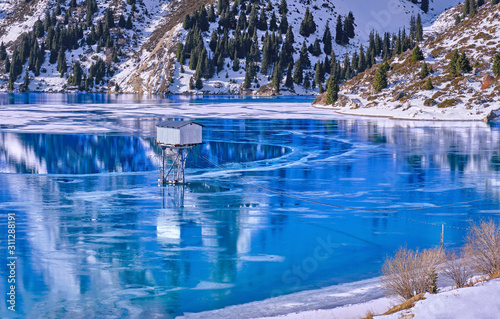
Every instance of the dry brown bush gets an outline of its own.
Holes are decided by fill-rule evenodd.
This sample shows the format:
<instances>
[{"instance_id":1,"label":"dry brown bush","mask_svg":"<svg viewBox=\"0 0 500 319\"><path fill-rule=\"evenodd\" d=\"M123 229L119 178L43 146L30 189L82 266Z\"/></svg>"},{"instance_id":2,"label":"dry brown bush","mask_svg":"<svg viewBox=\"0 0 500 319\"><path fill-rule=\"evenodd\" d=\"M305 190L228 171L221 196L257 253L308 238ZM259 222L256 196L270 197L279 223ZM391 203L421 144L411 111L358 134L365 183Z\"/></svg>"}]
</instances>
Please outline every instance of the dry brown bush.
<instances>
[{"instance_id":1,"label":"dry brown bush","mask_svg":"<svg viewBox=\"0 0 500 319\"><path fill-rule=\"evenodd\" d=\"M469 260L471 267L479 273L491 276L500 272L500 225L495 224L493 220L484 221L479 224L472 225L469 229L469 233L467 237L465 249L467 259Z\"/></svg>"},{"instance_id":2,"label":"dry brown bush","mask_svg":"<svg viewBox=\"0 0 500 319\"><path fill-rule=\"evenodd\" d=\"M457 288L465 287L468 283L472 276L472 270L469 262L463 254L459 257L454 253L447 253L446 256L445 267L444 272L449 278L453 280Z\"/></svg>"},{"instance_id":3,"label":"dry brown bush","mask_svg":"<svg viewBox=\"0 0 500 319\"><path fill-rule=\"evenodd\" d=\"M397 251L395 256L386 258L383 265L382 270L383 275L382 279L382 283L388 295L396 295L405 299L409 299L421 293L424 293L435 289L435 282L439 266L442 261L442 253L439 249L415 250L416 251L402 247Z\"/></svg>"}]
</instances>

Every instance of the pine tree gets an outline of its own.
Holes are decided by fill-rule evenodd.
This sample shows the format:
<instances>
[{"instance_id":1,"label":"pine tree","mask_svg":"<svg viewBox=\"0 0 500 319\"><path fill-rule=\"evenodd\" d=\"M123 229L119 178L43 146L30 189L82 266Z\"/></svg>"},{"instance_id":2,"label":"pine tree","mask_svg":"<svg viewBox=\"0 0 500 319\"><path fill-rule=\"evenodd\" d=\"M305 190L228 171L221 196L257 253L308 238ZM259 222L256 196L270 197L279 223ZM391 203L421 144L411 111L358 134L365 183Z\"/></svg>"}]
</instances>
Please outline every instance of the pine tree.
<instances>
[{"instance_id":1,"label":"pine tree","mask_svg":"<svg viewBox=\"0 0 500 319\"><path fill-rule=\"evenodd\" d=\"M328 24L327 24L324 32L322 42L323 40L324 47L324 51L326 55L330 55L331 54L332 46L332 37L330 29Z\"/></svg>"},{"instance_id":2,"label":"pine tree","mask_svg":"<svg viewBox=\"0 0 500 319\"><path fill-rule=\"evenodd\" d=\"M202 50L198 55L196 66L195 75L194 75L196 80L201 79L203 75L207 73L206 70L206 60L207 56L206 49L205 50L204 46Z\"/></svg>"},{"instance_id":3,"label":"pine tree","mask_svg":"<svg viewBox=\"0 0 500 319\"><path fill-rule=\"evenodd\" d=\"M363 46L361 43L359 51L358 64L358 72L364 72L366 69L366 60Z\"/></svg>"},{"instance_id":4,"label":"pine tree","mask_svg":"<svg viewBox=\"0 0 500 319\"><path fill-rule=\"evenodd\" d=\"M282 79L282 70L279 62L276 62L274 66L272 81L273 87L275 88L276 92L279 92Z\"/></svg>"},{"instance_id":5,"label":"pine tree","mask_svg":"<svg viewBox=\"0 0 500 319\"><path fill-rule=\"evenodd\" d=\"M204 6L200 6L199 10L195 13L197 13L197 20L196 20L198 28L203 32L205 32L209 30L209 27L208 14L205 7Z\"/></svg>"},{"instance_id":6,"label":"pine tree","mask_svg":"<svg viewBox=\"0 0 500 319\"><path fill-rule=\"evenodd\" d=\"M302 69L307 69L311 67L311 62L309 58L309 54L307 48L305 44L305 42L303 42L303 44L301 48L300 53L299 59Z\"/></svg>"},{"instance_id":7,"label":"pine tree","mask_svg":"<svg viewBox=\"0 0 500 319\"><path fill-rule=\"evenodd\" d=\"M63 77L64 74L67 70L67 64L65 54L62 48L59 50L58 57L58 62L57 69L59 73L60 71L60 77Z\"/></svg>"},{"instance_id":8,"label":"pine tree","mask_svg":"<svg viewBox=\"0 0 500 319\"><path fill-rule=\"evenodd\" d=\"M321 53L321 51L320 42L318 38L316 38L313 45L312 44L310 52L313 56L318 57Z\"/></svg>"},{"instance_id":9,"label":"pine tree","mask_svg":"<svg viewBox=\"0 0 500 319\"><path fill-rule=\"evenodd\" d=\"M316 31L316 27L317 27L312 15L310 12L309 7L307 7L303 21L301 23L300 30L300 34L305 37L309 36Z\"/></svg>"},{"instance_id":10,"label":"pine tree","mask_svg":"<svg viewBox=\"0 0 500 319\"><path fill-rule=\"evenodd\" d=\"M282 15L286 15L288 11L286 0L281 0L279 7L279 14Z\"/></svg>"},{"instance_id":11,"label":"pine tree","mask_svg":"<svg viewBox=\"0 0 500 319\"><path fill-rule=\"evenodd\" d=\"M293 50L293 46L291 46L294 42L295 44L294 34L291 26L289 26L286 33L285 42L288 45L290 45L290 49ZM293 53L292 51L291 53Z\"/></svg>"},{"instance_id":12,"label":"pine tree","mask_svg":"<svg viewBox=\"0 0 500 319\"><path fill-rule=\"evenodd\" d=\"M14 85L16 78L11 72L9 75L9 80L8 89L11 91L15 90L14 89Z\"/></svg>"},{"instance_id":13,"label":"pine tree","mask_svg":"<svg viewBox=\"0 0 500 319\"><path fill-rule=\"evenodd\" d=\"M229 0L218 0L217 5L217 15L221 16L220 15L229 7Z\"/></svg>"},{"instance_id":14,"label":"pine tree","mask_svg":"<svg viewBox=\"0 0 500 319\"><path fill-rule=\"evenodd\" d=\"M127 19L125 28L128 29L132 29L133 26L132 19L133 14L130 14Z\"/></svg>"},{"instance_id":15,"label":"pine tree","mask_svg":"<svg viewBox=\"0 0 500 319\"><path fill-rule=\"evenodd\" d=\"M304 77L303 86L307 91L311 86L311 82L310 75L307 71Z\"/></svg>"},{"instance_id":16,"label":"pine tree","mask_svg":"<svg viewBox=\"0 0 500 319\"><path fill-rule=\"evenodd\" d=\"M418 43L419 42L423 41L423 28L421 19L421 15L419 14L418 14L416 22L416 30L415 39Z\"/></svg>"},{"instance_id":17,"label":"pine tree","mask_svg":"<svg viewBox=\"0 0 500 319\"><path fill-rule=\"evenodd\" d=\"M6 55L4 64L5 66L5 73L9 73L11 65L8 55L7 57Z\"/></svg>"},{"instance_id":18,"label":"pine tree","mask_svg":"<svg viewBox=\"0 0 500 319\"><path fill-rule=\"evenodd\" d=\"M343 68L343 73L341 77L343 79L350 79L351 77L351 66L350 62L349 55L346 53L344 57Z\"/></svg>"},{"instance_id":19,"label":"pine tree","mask_svg":"<svg viewBox=\"0 0 500 319\"><path fill-rule=\"evenodd\" d=\"M12 56L12 61L10 65L10 74L13 78L13 80L16 80L18 76L22 73L23 67L23 63L18 50L16 46L14 46L14 48Z\"/></svg>"},{"instance_id":20,"label":"pine tree","mask_svg":"<svg viewBox=\"0 0 500 319\"><path fill-rule=\"evenodd\" d=\"M336 29L336 36L335 40L338 45L339 43L339 45L344 43L343 37L344 35L344 27L343 29L342 19L340 15L339 14L337 18Z\"/></svg>"},{"instance_id":21,"label":"pine tree","mask_svg":"<svg viewBox=\"0 0 500 319\"><path fill-rule=\"evenodd\" d=\"M421 4L421 8L424 13L428 13L429 9L429 0L422 0Z\"/></svg>"},{"instance_id":22,"label":"pine tree","mask_svg":"<svg viewBox=\"0 0 500 319\"><path fill-rule=\"evenodd\" d=\"M500 75L500 53L497 53L494 58L492 71L496 76Z\"/></svg>"},{"instance_id":23,"label":"pine tree","mask_svg":"<svg viewBox=\"0 0 500 319\"><path fill-rule=\"evenodd\" d=\"M484 3L484 0L478 0L477 3L478 8L479 7L483 5L484 5L485 1Z\"/></svg>"},{"instance_id":24,"label":"pine tree","mask_svg":"<svg viewBox=\"0 0 500 319\"><path fill-rule=\"evenodd\" d=\"M281 20L279 26L279 30L281 34L283 34L287 33L288 27L289 29L289 24L286 15L281 15Z\"/></svg>"},{"instance_id":25,"label":"pine tree","mask_svg":"<svg viewBox=\"0 0 500 319\"><path fill-rule=\"evenodd\" d=\"M421 50L418 45L416 45L412 52L412 59L413 61L417 61L424 60L424 56L422 51Z\"/></svg>"},{"instance_id":26,"label":"pine tree","mask_svg":"<svg viewBox=\"0 0 500 319\"><path fill-rule=\"evenodd\" d=\"M196 78L195 84L195 88L199 90L201 90L203 87L203 83L201 77L197 79Z\"/></svg>"},{"instance_id":27,"label":"pine tree","mask_svg":"<svg viewBox=\"0 0 500 319\"><path fill-rule=\"evenodd\" d=\"M126 24L126 21L122 13L119 18L118 26L121 28L125 28Z\"/></svg>"},{"instance_id":28,"label":"pine tree","mask_svg":"<svg viewBox=\"0 0 500 319\"><path fill-rule=\"evenodd\" d=\"M316 64L315 69L315 75L314 82L319 86L317 87L322 87L322 83L324 82L324 75L322 71L322 64L319 60Z\"/></svg>"},{"instance_id":29,"label":"pine tree","mask_svg":"<svg viewBox=\"0 0 500 319\"><path fill-rule=\"evenodd\" d=\"M496 4L500 3L500 0L492 0L491 3L492 7L494 5L498 5Z\"/></svg>"},{"instance_id":30,"label":"pine tree","mask_svg":"<svg viewBox=\"0 0 500 319\"><path fill-rule=\"evenodd\" d=\"M187 14L184 19L183 23L183 27L186 31L187 30L191 29L193 24L191 18L189 14Z\"/></svg>"},{"instance_id":31,"label":"pine tree","mask_svg":"<svg viewBox=\"0 0 500 319\"><path fill-rule=\"evenodd\" d=\"M261 73L266 74L267 74L269 68L272 61L272 56L270 38L267 32L264 38L262 50L262 58L261 69Z\"/></svg>"},{"instance_id":32,"label":"pine tree","mask_svg":"<svg viewBox=\"0 0 500 319\"><path fill-rule=\"evenodd\" d=\"M71 83L76 86L79 87L80 87L82 83L82 79L83 71L79 62L77 61L74 66L73 71L73 75L71 79Z\"/></svg>"},{"instance_id":33,"label":"pine tree","mask_svg":"<svg viewBox=\"0 0 500 319\"><path fill-rule=\"evenodd\" d=\"M462 10L463 16L464 17L470 14L471 10L471 5L470 0L465 0L464 5Z\"/></svg>"},{"instance_id":34,"label":"pine tree","mask_svg":"<svg viewBox=\"0 0 500 319\"><path fill-rule=\"evenodd\" d=\"M216 70L217 68L217 74L223 70L224 64L224 58L222 54L219 54L218 58L217 56L217 61L216 66L217 66Z\"/></svg>"},{"instance_id":35,"label":"pine tree","mask_svg":"<svg viewBox=\"0 0 500 319\"><path fill-rule=\"evenodd\" d=\"M258 20L257 15L256 6L252 6L248 21L248 31L251 35L252 34L256 31L255 30L257 27ZM249 6L250 8L250 5Z\"/></svg>"},{"instance_id":36,"label":"pine tree","mask_svg":"<svg viewBox=\"0 0 500 319\"><path fill-rule=\"evenodd\" d=\"M344 31L345 29L344 35L348 38L354 38L355 36L355 32L354 21L355 19L351 10L345 20Z\"/></svg>"},{"instance_id":37,"label":"pine tree","mask_svg":"<svg viewBox=\"0 0 500 319\"><path fill-rule=\"evenodd\" d=\"M329 104L333 105L338 99L339 86L335 77L336 76L330 76L330 77L327 82L327 88L326 103Z\"/></svg>"},{"instance_id":38,"label":"pine tree","mask_svg":"<svg viewBox=\"0 0 500 319\"><path fill-rule=\"evenodd\" d=\"M215 11L213 3L211 6L210 4L209 10L207 16L208 21L211 22L215 22L216 20L216 18Z\"/></svg>"},{"instance_id":39,"label":"pine tree","mask_svg":"<svg viewBox=\"0 0 500 319\"><path fill-rule=\"evenodd\" d=\"M5 60L5 59L7 56L6 48L3 42L1 42L0 47L0 60Z\"/></svg>"},{"instance_id":40,"label":"pine tree","mask_svg":"<svg viewBox=\"0 0 500 319\"><path fill-rule=\"evenodd\" d=\"M246 60L245 73L245 77L243 85L246 89L250 88L252 82L256 74L256 68L253 61L249 59Z\"/></svg>"},{"instance_id":41,"label":"pine tree","mask_svg":"<svg viewBox=\"0 0 500 319\"><path fill-rule=\"evenodd\" d=\"M472 71L472 68L468 59L465 53L465 51L459 58L457 62L457 65L461 72L463 72L468 73Z\"/></svg>"},{"instance_id":42,"label":"pine tree","mask_svg":"<svg viewBox=\"0 0 500 319\"><path fill-rule=\"evenodd\" d=\"M416 19L414 15L412 15L410 19L410 37L413 39L415 39L416 35Z\"/></svg>"},{"instance_id":43,"label":"pine tree","mask_svg":"<svg viewBox=\"0 0 500 319\"><path fill-rule=\"evenodd\" d=\"M277 19L275 14L273 11L269 24L269 30L272 32L274 32L278 30Z\"/></svg>"},{"instance_id":44,"label":"pine tree","mask_svg":"<svg viewBox=\"0 0 500 319\"><path fill-rule=\"evenodd\" d=\"M261 10L259 19L257 25L257 29L261 30L262 31L266 31L268 27L267 22L267 16L265 11L263 7Z\"/></svg>"},{"instance_id":45,"label":"pine tree","mask_svg":"<svg viewBox=\"0 0 500 319\"><path fill-rule=\"evenodd\" d=\"M87 78L85 81L84 89L87 93L88 92L92 85L91 83L92 79L91 78Z\"/></svg>"},{"instance_id":46,"label":"pine tree","mask_svg":"<svg viewBox=\"0 0 500 319\"><path fill-rule=\"evenodd\" d=\"M431 78L429 77L426 82L424 86L424 89L427 90L433 90L434 88L434 86L433 86Z\"/></svg>"},{"instance_id":47,"label":"pine tree","mask_svg":"<svg viewBox=\"0 0 500 319\"><path fill-rule=\"evenodd\" d=\"M332 51L330 55L330 72L328 73L333 74L334 74L334 72L335 66L337 62L336 60L336 56L334 51L332 48Z\"/></svg>"},{"instance_id":48,"label":"pine tree","mask_svg":"<svg viewBox=\"0 0 500 319\"><path fill-rule=\"evenodd\" d=\"M420 77L423 78L427 77L428 76L430 72L429 71L428 66L426 62L425 61L422 65L420 73Z\"/></svg>"},{"instance_id":49,"label":"pine tree","mask_svg":"<svg viewBox=\"0 0 500 319\"><path fill-rule=\"evenodd\" d=\"M375 75L374 79L373 86L376 92L380 92L380 91L388 86L387 71L388 73L389 67L388 62L384 62L378 69Z\"/></svg>"},{"instance_id":50,"label":"pine tree","mask_svg":"<svg viewBox=\"0 0 500 319\"><path fill-rule=\"evenodd\" d=\"M450 61L448 68L450 73L453 75L457 75L460 73L460 69L457 63L459 58L458 50L455 50L452 55Z\"/></svg>"},{"instance_id":51,"label":"pine tree","mask_svg":"<svg viewBox=\"0 0 500 319\"><path fill-rule=\"evenodd\" d=\"M37 39L38 38L43 37L45 31L43 22L38 18L38 19L33 27L33 33Z\"/></svg>"},{"instance_id":52,"label":"pine tree","mask_svg":"<svg viewBox=\"0 0 500 319\"><path fill-rule=\"evenodd\" d=\"M470 14L473 15L477 13L477 5L475 0L470 0Z\"/></svg>"},{"instance_id":53,"label":"pine tree","mask_svg":"<svg viewBox=\"0 0 500 319\"><path fill-rule=\"evenodd\" d=\"M239 17L236 26L237 30L245 30L247 27L248 22L247 19L245 12L242 12ZM215 32L215 29L214 30Z\"/></svg>"},{"instance_id":54,"label":"pine tree","mask_svg":"<svg viewBox=\"0 0 500 319\"><path fill-rule=\"evenodd\" d=\"M343 25L344 27L342 39L342 45L346 45L349 44L350 39L349 38L347 35L347 28L348 24L347 17L344 18L344 23Z\"/></svg>"},{"instance_id":55,"label":"pine tree","mask_svg":"<svg viewBox=\"0 0 500 319\"><path fill-rule=\"evenodd\" d=\"M232 66L233 71L237 72L238 70L239 72L240 66L240 62L237 55L237 53L235 50L233 62L233 68Z\"/></svg>"},{"instance_id":56,"label":"pine tree","mask_svg":"<svg viewBox=\"0 0 500 319\"><path fill-rule=\"evenodd\" d=\"M294 67L293 78L293 82L299 85L302 84L303 80L303 69L299 58L295 63Z\"/></svg>"}]
</instances>

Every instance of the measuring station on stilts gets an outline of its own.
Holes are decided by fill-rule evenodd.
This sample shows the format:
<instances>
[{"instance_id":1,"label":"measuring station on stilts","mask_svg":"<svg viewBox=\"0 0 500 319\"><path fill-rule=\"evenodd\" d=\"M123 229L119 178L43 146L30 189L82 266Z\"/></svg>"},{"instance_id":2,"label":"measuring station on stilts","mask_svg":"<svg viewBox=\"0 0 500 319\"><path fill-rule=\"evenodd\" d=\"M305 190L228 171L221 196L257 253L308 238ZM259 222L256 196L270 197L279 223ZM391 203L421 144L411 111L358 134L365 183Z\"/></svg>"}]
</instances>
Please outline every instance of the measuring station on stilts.
<instances>
[{"instance_id":1,"label":"measuring station on stilts","mask_svg":"<svg viewBox=\"0 0 500 319\"><path fill-rule=\"evenodd\" d=\"M185 184L185 175L184 173L186 160L189 153L195 145L202 144L202 125L192 121L174 121L170 120L161 122L156 125L157 133L156 143L161 147L162 151L160 167L159 172L158 185L162 186L166 184Z\"/></svg>"}]
</instances>

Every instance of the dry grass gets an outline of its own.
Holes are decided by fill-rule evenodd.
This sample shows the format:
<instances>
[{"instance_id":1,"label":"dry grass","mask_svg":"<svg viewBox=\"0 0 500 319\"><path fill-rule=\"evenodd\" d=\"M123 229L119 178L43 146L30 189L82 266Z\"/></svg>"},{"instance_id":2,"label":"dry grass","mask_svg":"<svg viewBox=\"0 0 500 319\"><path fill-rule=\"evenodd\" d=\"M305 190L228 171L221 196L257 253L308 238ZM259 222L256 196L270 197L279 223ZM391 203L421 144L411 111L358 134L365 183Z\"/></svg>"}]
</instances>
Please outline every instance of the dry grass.
<instances>
[{"instance_id":1,"label":"dry grass","mask_svg":"<svg viewBox=\"0 0 500 319\"><path fill-rule=\"evenodd\" d=\"M386 311L383 315L388 315L404 310L409 309L413 307L417 301L426 299L423 292L422 292L407 300L393 307Z\"/></svg>"},{"instance_id":2,"label":"dry grass","mask_svg":"<svg viewBox=\"0 0 500 319\"><path fill-rule=\"evenodd\" d=\"M437 105L438 108L445 108L454 106L460 103L462 101L459 99L446 99Z\"/></svg>"},{"instance_id":3,"label":"dry grass","mask_svg":"<svg viewBox=\"0 0 500 319\"><path fill-rule=\"evenodd\" d=\"M488 280L490 280L500 278L500 272L497 272L489 276Z\"/></svg>"},{"instance_id":4,"label":"dry grass","mask_svg":"<svg viewBox=\"0 0 500 319\"><path fill-rule=\"evenodd\" d=\"M365 315L365 316L360 319L373 319L375 315L372 311L368 311Z\"/></svg>"},{"instance_id":5,"label":"dry grass","mask_svg":"<svg viewBox=\"0 0 500 319\"><path fill-rule=\"evenodd\" d=\"M313 104L321 105L325 105L327 104L326 101L327 101L326 98L326 93L327 93L326 91L321 94L314 100Z\"/></svg>"}]
</instances>

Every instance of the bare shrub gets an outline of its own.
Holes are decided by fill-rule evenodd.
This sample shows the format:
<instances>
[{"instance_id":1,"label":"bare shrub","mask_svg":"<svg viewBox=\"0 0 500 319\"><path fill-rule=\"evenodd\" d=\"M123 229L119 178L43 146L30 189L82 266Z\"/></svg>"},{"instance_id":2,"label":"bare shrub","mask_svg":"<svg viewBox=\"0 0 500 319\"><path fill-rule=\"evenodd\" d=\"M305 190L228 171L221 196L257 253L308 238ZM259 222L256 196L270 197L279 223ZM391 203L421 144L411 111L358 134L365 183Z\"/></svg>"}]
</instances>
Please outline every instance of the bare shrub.
<instances>
[{"instance_id":1,"label":"bare shrub","mask_svg":"<svg viewBox=\"0 0 500 319\"><path fill-rule=\"evenodd\" d=\"M496 225L492 219L488 221L484 221L479 224L473 225L469 228L469 233L466 240L465 252L472 268L480 273L491 276L500 272L500 225Z\"/></svg>"},{"instance_id":2,"label":"bare shrub","mask_svg":"<svg viewBox=\"0 0 500 319\"><path fill-rule=\"evenodd\" d=\"M396 295L408 300L418 294L435 290L435 282L437 278L438 269L439 265L442 261L442 254L440 250L436 249L430 249L419 251L418 249L414 251L403 247L397 251L395 256L386 258L383 265L382 270L383 275L382 279L382 283L388 295Z\"/></svg>"},{"instance_id":3,"label":"bare shrub","mask_svg":"<svg viewBox=\"0 0 500 319\"><path fill-rule=\"evenodd\" d=\"M454 253L447 253L446 256L444 274L453 280L457 288L465 287L468 283L472 276L472 271L470 267L469 262L463 254L459 257Z\"/></svg>"}]
</instances>

